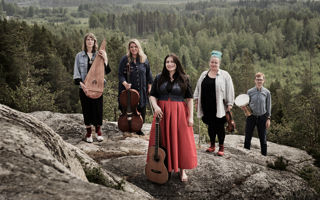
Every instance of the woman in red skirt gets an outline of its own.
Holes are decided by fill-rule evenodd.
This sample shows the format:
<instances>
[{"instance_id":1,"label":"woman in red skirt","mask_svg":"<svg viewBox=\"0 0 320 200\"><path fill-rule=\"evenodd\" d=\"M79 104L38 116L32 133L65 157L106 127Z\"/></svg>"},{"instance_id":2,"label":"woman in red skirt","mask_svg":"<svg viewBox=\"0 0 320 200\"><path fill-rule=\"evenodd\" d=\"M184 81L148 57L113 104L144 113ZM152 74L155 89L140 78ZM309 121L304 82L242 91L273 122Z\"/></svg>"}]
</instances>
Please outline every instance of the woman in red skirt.
<instances>
[{"instance_id":1,"label":"woman in red skirt","mask_svg":"<svg viewBox=\"0 0 320 200\"><path fill-rule=\"evenodd\" d=\"M173 54L170 54L165 57L162 73L157 75L152 87L150 94L151 96L151 101L155 111L151 130L150 134L149 147L155 145L155 121L156 117L161 118L160 125L161 133L160 146L166 148L167 152L167 165L169 173L173 171L178 172L178 168L180 168L180 173L181 181L187 181L186 169L194 169L197 165L197 155L193 131L193 100L191 84L177 56ZM148 162L149 157L148 155L147 160Z\"/></svg>"}]
</instances>

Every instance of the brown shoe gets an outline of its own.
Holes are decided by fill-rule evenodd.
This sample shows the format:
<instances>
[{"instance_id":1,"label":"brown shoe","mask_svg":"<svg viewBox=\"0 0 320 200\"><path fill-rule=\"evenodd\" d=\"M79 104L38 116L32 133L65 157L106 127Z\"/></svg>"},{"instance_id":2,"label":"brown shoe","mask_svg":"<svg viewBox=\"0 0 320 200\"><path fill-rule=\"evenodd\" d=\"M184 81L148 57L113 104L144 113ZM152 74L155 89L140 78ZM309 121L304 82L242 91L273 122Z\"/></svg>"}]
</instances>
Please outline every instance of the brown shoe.
<instances>
[{"instance_id":1,"label":"brown shoe","mask_svg":"<svg viewBox=\"0 0 320 200\"><path fill-rule=\"evenodd\" d=\"M219 150L217 154L220 156L223 156L224 154L224 145L219 145Z\"/></svg>"},{"instance_id":2,"label":"brown shoe","mask_svg":"<svg viewBox=\"0 0 320 200\"><path fill-rule=\"evenodd\" d=\"M205 150L208 152L214 152L215 150L215 144L212 145ZM211 144L211 143L210 142L210 144Z\"/></svg>"}]
</instances>

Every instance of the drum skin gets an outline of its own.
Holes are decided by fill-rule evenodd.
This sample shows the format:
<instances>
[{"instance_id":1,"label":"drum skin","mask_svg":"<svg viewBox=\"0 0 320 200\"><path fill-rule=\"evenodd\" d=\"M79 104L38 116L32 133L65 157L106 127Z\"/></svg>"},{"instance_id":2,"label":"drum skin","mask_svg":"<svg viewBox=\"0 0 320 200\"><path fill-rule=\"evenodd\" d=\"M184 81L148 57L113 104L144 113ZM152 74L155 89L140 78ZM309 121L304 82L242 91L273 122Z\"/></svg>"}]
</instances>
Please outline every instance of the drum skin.
<instances>
[{"instance_id":1,"label":"drum skin","mask_svg":"<svg viewBox=\"0 0 320 200\"><path fill-rule=\"evenodd\" d=\"M249 95L245 94L241 94L237 96L235 100L235 104L240 107L243 108L244 112L246 116L250 116L252 115L252 111L250 107L249 108L249 103L250 99Z\"/></svg>"}]
</instances>

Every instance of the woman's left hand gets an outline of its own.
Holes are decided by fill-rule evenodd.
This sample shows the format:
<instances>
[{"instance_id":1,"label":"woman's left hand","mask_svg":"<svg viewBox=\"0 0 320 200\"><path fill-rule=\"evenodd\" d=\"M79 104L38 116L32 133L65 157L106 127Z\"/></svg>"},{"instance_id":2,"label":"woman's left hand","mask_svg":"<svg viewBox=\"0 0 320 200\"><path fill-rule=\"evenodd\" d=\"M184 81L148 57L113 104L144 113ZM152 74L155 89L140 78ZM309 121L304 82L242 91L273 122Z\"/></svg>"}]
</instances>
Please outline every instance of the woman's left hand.
<instances>
[{"instance_id":1,"label":"woman's left hand","mask_svg":"<svg viewBox=\"0 0 320 200\"><path fill-rule=\"evenodd\" d=\"M98 54L103 58L106 63L108 61L106 51L104 50L99 50Z\"/></svg>"},{"instance_id":2,"label":"woman's left hand","mask_svg":"<svg viewBox=\"0 0 320 200\"><path fill-rule=\"evenodd\" d=\"M188 122L188 126L191 127L193 126L193 117L189 117Z\"/></svg>"},{"instance_id":3,"label":"woman's left hand","mask_svg":"<svg viewBox=\"0 0 320 200\"><path fill-rule=\"evenodd\" d=\"M232 109L232 105L228 105L227 109L226 110L226 111L230 111Z\"/></svg>"}]
</instances>

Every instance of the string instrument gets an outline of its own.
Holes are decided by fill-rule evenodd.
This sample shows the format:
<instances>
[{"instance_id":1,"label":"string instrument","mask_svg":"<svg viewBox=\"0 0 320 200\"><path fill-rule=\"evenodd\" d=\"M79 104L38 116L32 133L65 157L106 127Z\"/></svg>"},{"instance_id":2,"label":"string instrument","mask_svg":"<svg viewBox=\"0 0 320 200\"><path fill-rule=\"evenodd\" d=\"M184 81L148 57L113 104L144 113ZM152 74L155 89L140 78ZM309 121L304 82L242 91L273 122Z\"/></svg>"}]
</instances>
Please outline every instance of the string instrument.
<instances>
[{"instance_id":1,"label":"string instrument","mask_svg":"<svg viewBox=\"0 0 320 200\"><path fill-rule=\"evenodd\" d=\"M139 102L140 97L139 92L133 89L129 89L121 92L119 99L122 110L120 116L118 120L118 125L119 129L123 132L137 132L141 130L143 124L143 120L141 115L140 114L137 110L137 106ZM127 63L127 81L130 85L130 65L131 64Z\"/></svg>"},{"instance_id":2,"label":"string instrument","mask_svg":"<svg viewBox=\"0 0 320 200\"><path fill-rule=\"evenodd\" d=\"M235 128L236 130L236 125L233 119L233 115L231 111L227 111L226 114L226 121L228 122L227 131L230 132L234 132Z\"/></svg>"},{"instance_id":3,"label":"string instrument","mask_svg":"<svg viewBox=\"0 0 320 200\"><path fill-rule=\"evenodd\" d=\"M166 157L166 152L164 148L159 147L159 140L160 130L159 126L160 118L157 117L156 120L155 144L156 145L149 147L148 153L149 157L149 159L145 167L145 173L147 178L151 181L160 184L162 184L166 183L169 179L171 175L168 171L166 166L167 162Z\"/></svg>"},{"instance_id":4,"label":"string instrument","mask_svg":"<svg viewBox=\"0 0 320 200\"><path fill-rule=\"evenodd\" d=\"M91 67L83 83L81 81L80 84L83 89L87 89L88 90L84 90L85 94L90 98L95 99L99 98L102 95L104 87L104 73L105 75L104 68L104 59L100 56L97 55L93 62ZM105 39L104 39L99 49L99 51L101 50L105 50Z\"/></svg>"},{"instance_id":5,"label":"string instrument","mask_svg":"<svg viewBox=\"0 0 320 200\"><path fill-rule=\"evenodd\" d=\"M228 132L234 132L235 128L236 130L236 125L233 119L233 115L231 111L226 111L226 120L228 124L226 129L227 129ZM224 99L223 101L226 106L226 103Z\"/></svg>"}]
</instances>

